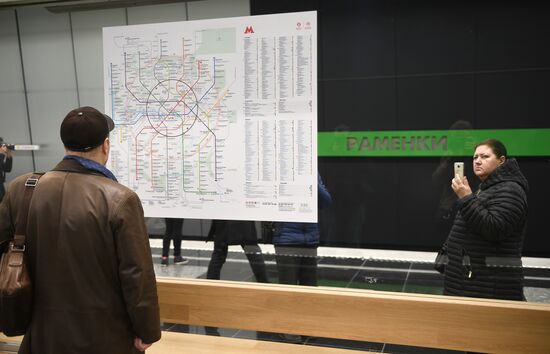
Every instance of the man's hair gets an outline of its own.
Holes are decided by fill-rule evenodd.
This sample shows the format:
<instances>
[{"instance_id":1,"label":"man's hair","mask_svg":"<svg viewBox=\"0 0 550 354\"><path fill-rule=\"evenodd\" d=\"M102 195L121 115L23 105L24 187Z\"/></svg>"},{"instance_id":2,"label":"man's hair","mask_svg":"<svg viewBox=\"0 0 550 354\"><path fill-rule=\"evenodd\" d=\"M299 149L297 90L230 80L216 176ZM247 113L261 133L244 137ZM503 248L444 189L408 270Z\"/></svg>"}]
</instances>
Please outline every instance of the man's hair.
<instances>
[{"instance_id":1,"label":"man's hair","mask_svg":"<svg viewBox=\"0 0 550 354\"><path fill-rule=\"evenodd\" d=\"M474 151L478 147L484 145L489 146L495 155L499 158L503 156L507 159L507 150L504 144L500 141L496 139L492 138L491 139L487 139L483 141L482 141L475 146Z\"/></svg>"}]
</instances>

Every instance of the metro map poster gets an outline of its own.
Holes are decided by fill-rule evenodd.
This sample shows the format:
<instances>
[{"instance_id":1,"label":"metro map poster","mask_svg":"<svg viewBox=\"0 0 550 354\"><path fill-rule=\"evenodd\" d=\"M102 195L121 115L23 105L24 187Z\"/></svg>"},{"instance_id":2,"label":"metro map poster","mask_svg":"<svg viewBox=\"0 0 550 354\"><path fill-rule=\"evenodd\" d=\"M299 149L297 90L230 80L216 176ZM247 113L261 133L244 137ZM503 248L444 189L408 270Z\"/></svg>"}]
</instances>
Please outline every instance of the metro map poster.
<instances>
[{"instance_id":1,"label":"metro map poster","mask_svg":"<svg viewBox=\"0 0 550 354\"><path fill-rule=\"evenodd\" d=\"M120 182L140 195L146 216L209 219L262 220L317 222L317 37L316 12L297 13L114 27L103 28L105 109L117 126L110 136L111 153L108 165Z\"/></svg>"}]
</instances>

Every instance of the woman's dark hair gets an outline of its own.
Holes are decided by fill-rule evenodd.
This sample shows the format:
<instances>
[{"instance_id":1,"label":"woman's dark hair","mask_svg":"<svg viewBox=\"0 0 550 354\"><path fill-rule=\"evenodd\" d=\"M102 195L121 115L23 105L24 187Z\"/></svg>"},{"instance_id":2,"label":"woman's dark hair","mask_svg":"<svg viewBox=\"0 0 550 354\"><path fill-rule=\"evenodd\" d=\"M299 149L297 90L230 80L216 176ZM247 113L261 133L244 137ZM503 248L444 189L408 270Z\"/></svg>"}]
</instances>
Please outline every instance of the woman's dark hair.
<instances>
[{"instance_id":1,"label":"woman's dark hair","mask_svg":"<svg viewBox=\"0 0 550 354\"><path fill-rule=\"evenodd\" d=\"M475 149L480 146L485 145L490 147L495 155L499 158L503 155L506 159L507 157L507 150L504 144L500 141L496 139L487 139L483 141L482 141L476 145L474 149Z\"/></svg>"}]
</instances>

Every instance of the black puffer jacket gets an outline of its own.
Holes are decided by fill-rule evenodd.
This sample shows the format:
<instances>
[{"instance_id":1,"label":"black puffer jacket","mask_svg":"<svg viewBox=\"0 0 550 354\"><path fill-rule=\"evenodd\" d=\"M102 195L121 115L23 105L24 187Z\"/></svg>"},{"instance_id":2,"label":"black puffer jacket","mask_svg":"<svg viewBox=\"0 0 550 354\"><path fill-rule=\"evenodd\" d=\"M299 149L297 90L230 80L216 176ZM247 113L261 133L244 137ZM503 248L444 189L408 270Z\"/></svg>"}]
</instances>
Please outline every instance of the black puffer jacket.
<instances>
[{"instance_id":1,"label":"black puffer jacket","mask_svg":"<svg viewBox=\"0 0 550 354\"><path fill-rule=\"evenodd\" d=\"M207 237L207 241L213 241L230 245L253 245L258 243L258 242L254 221L226 220L213 220Z\"/></svg>"},{"instance_id":2,"label":"black puffer jacket","mask_svg":"<svg viewBox=\"0 0 550 354\"><path fill-rule=\"evenodd\" d=\"M515 159L509 159L497 169L480 185L478 192L463 198L459 202L457 215L447 241L447 249L449 262L445 270L444 293L448 295L517 300L523 300L523 273L521 265L521 258L528 208L526 194L528 190L528 184Z\"/></svg>"}]
</instances>

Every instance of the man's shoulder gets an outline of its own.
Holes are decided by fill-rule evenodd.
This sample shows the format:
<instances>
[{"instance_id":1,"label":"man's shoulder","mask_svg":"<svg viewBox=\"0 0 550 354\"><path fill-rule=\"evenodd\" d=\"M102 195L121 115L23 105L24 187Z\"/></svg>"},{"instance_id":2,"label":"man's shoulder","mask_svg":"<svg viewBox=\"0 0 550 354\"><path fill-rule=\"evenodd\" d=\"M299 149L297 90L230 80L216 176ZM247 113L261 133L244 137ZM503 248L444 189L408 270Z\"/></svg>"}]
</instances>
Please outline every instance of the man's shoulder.
<instances>
[{"instance_id":1,"label":"man's shoulder","mask_svg":"<svg viewBox=\"0 0 550 354\"><path fill-rule=\"evenodd\" d=\"M140 201L139 197L136 192L124 185L116 181L110 179L103 176L95 176L95 186L104 190L105 192L110 198L112 202L122 202L133 199Z\"/></svg>"},{"instance_id":2,"label":"man's shoulder","mask_svg":"<svg viewBox=\"0 0 550 354\"><path fill-rule=\"evenodd\" d=\"M13 187L23 185L25 184L26 180L34 174L34 172L28 172L30 173L26 173L15 178L11 181L9 185L10 187L13 186Z\"/></svg>"},{"instance_id":3,"label":"man's shoulder","mask_svg":"<svg viewBox=\"0 0 550 354\"><path fill-rule=\"evenodd\" d=\"M31 172L19 176L15 178L11 181L9 182L7 190L9 194L10 194L12 199L14 198L16 199L23 196L25 189L25 183L29 177L33 176L33 172Z\"/></svg>"},{"instance_id":4,"label":"man's shoulder","mask_svg":"<svg viewBox=\"0 0 550 354\"><path fill-rule=\"evenodd\" d=\"M65 177L62 175L71 174L71 186L78 186L78 190L74 193L100 193L109 195L110 198L116 198L117 200L129 198L131 196L138 196L134 191L127 187L102 175L96 174L65 171L54 171L49 172L45 175L44 182L49 183L66 183Z\"/></svg>"},{"instance_id":5,"label":"man's shoulder","mask_svg":"<svg viewBox=\"0 0 550 354\"><path fill-rule=\"evenodd\" d=\"M98 180L98 182L105 186L106 187L114 190L120 193L133 195L137 195L134 191L122 184L116 181L115 181L103 176L96 176Z\"/></svg>"}]
</instances>

